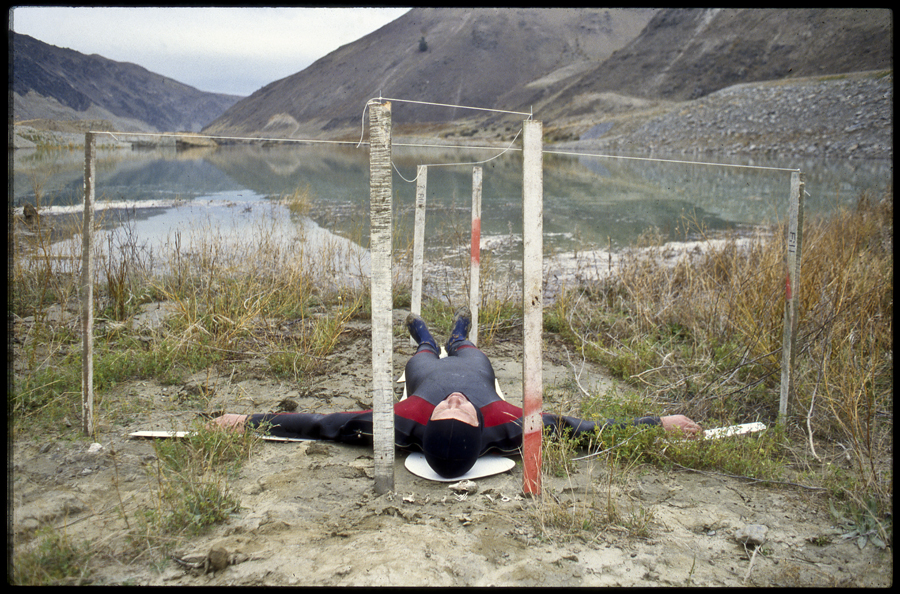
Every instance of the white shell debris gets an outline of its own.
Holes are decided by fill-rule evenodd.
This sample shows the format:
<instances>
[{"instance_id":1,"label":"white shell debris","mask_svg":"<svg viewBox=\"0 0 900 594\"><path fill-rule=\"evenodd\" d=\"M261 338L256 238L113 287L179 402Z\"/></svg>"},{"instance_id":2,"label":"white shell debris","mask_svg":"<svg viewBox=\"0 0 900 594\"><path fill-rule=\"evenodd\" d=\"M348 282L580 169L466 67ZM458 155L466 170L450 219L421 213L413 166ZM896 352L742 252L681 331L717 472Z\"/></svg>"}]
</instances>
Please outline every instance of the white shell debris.
<instances>
[{"instance_id":1,"label":"white shell debris","mask_svg":"<svg viewBox=\"0 0 900 594\"><path fill-rule=\"evenodd\" d=\"M449 489L457 493L472 494L476 493L478 489L477 485L474 481L468 480L464 480L453 484L449 486Z\"/></svg>"}]
</instances>

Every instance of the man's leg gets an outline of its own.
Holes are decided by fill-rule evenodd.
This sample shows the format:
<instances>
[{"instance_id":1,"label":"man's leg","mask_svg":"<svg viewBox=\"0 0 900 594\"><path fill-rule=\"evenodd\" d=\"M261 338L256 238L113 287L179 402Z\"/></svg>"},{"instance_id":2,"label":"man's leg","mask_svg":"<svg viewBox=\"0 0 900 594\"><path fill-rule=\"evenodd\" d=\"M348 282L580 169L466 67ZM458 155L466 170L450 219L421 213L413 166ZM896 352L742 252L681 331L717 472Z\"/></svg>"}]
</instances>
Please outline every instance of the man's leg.
<instances>
[{"instance_id":1,"label":"man's leg","mask_svg":"<svg viewBox=\"0 0 900 594\"><path fill-rule=\"evenodd\" d=\"M406 319L406 325L412 339L416 342L420 349L424 346L429 346L434 353L440 353L436 343L423 319L418 315L411 312Z\"/></svg>"},{"instance_id":2,"label":"man's leg","mask_svg":"<svg viewBox=\"0 0 900 594\"><path fill-rule=\"evenodd\" d=\"M470 341L467 337L471 324L471 311L465 306L456 311L450 336L447 342L446 348L448 355L465 361L465 365L469 370L481 373L493 384L495 376L492 366L488 357Z\"/></svg>"},{"instance_id":3,"label":"man's leg","mask_svg":"<svg viewBox=\"0 0 900 594\"><path fill-rule=\"evenodd\" d=\"M467 339L471 324L471 312L467 306L463 306L457 310L454 316L451 332L446 344L446 348L448 355L457 348L455 343L466 341Z\"/></svg>"},{"instance_id":4,"label":"man's leg","mask_svg":"<svg viewBox=\"0 0 900 594\"><path fill-rule=\"evenodd\" d=\"M412 394L434 369L440 360L440 353L436 343L423 319L416 314L410 313L406 319L406 325L411 337L417 342L418 347L414 356L410 358L405 367L406 388L408 393Z\"/></svg>"}]
</instances>

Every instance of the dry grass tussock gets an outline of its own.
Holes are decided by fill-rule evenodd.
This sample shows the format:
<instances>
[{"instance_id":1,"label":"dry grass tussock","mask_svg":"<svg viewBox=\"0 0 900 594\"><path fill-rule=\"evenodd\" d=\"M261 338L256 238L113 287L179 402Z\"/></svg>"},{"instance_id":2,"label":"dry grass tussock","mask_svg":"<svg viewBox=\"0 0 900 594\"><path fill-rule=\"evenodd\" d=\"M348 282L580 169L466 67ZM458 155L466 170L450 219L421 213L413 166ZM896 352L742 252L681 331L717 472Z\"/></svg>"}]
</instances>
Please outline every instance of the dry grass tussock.
<instances>
[{"instance_id":1,"label":"dry grass tussock","mask_svg":"<svg viewBox=\"0 0 900 594\"><path fill-rule=\"evenodd\" d=\"M646 236L644 249L624 255L618 275L564 293L546 316L551 326L565 334L587 357L601 362L669 411L686 414L711 425L759 420L777 422L785 297L785 227L742 246L730 239L721 247L702 254L685 253L674 265L662 264L664 247L655 235ZM855 205L826 218L807 220L804 229L795 389L785 426L785 447L795 459L794 466L817 477L861 506L890 510L892 495L892 309L893 305L892 192L881 195L862 193Z\"/></svg>"}]
</instances>

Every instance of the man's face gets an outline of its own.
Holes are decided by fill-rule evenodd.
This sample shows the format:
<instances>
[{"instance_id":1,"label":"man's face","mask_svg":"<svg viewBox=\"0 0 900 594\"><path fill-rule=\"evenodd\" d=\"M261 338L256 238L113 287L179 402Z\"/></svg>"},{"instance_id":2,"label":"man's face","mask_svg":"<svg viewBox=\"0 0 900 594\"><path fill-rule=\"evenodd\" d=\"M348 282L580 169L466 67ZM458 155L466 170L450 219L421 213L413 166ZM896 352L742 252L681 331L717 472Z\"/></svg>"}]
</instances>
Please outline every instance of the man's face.
<instances>
[{"instance_id":1,"label":"man's face","mask_svg":"<svg viewBox=\"0 0 900 594\"><path fill-rule=\"evenodd\" d=\"M479 426L479 422L475 406L461 393L455 392L449 395L436 406L431 416L431 420L439 420L454 419L476 427Z\"/></svg>"}]
</instances>

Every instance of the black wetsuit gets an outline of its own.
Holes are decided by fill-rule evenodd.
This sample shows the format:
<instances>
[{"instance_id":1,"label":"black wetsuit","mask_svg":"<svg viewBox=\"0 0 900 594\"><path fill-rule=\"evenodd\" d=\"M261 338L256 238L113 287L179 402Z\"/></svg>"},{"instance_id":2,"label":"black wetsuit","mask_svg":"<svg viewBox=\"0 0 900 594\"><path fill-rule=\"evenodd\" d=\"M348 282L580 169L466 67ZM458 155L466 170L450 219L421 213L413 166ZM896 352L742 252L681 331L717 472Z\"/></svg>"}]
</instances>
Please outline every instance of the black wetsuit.
<instances>
[{"instance_id":1,"label":"black wetsuit","mask_svg":"<svg viewBox=\"0 0 900 594\"><path fill-rule=\"evenodd\" d=\"M507 454L518 452L522 444L522 409L501 399L495 389L495 374L488 357L469 341L460 341L451 345L448 356L441 359L429 344L423 343L407 364L405 370L408 397L394 405L395 421L395 443L400 448L421 449L424 429L435 407L452 392L461 392L479 410L484 422L482 437L482 455L492 451ZM353 444L372 444L372 410L324 414L306 413L279 413L250 415L248 422L253 427L265 421L271 424L270 433L275 436L327 440ZM596 431L598 425L615 424L613 420L597 423L562 415L542 414L543 424L559 430L569 428L573 435ZM635 419L634 424L660 425L660 418L651 416Z\"/></svg>"}]
</instances>

